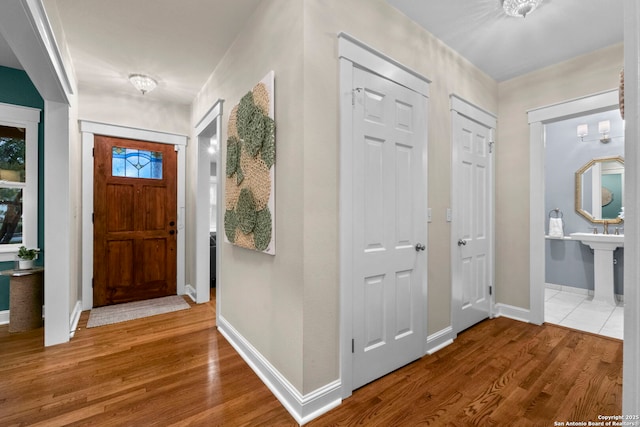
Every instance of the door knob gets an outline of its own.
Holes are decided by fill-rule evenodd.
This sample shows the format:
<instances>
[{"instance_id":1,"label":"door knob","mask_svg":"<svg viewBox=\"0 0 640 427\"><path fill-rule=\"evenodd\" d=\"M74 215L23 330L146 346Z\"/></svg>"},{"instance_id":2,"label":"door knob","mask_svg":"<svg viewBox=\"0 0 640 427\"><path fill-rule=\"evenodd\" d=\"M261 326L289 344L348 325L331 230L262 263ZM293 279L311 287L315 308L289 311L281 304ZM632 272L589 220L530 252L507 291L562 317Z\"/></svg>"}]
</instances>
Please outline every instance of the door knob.
<instances>
[{"instance_id":1,"label":"door knob","mask_svg":"<svg viewBox=\"0 0 640 427\"><path fill-rule=\"evenodd\" d=\"M460 246L465 246L467 243L467 241L463 239L459 239L457 243L459 247Z\"/></svg>"},{"instance_id":2,"label":"door knob","mask_svg":"<svg viewBox=\"0 0 640 427\"><path fill-rule=\"evenodd\" d=\"M415 250L419 252L420 251L424 251L426 249L425 245L421 244L422 243L417 243L415 246Z\"/></svg>"}]
</instances>

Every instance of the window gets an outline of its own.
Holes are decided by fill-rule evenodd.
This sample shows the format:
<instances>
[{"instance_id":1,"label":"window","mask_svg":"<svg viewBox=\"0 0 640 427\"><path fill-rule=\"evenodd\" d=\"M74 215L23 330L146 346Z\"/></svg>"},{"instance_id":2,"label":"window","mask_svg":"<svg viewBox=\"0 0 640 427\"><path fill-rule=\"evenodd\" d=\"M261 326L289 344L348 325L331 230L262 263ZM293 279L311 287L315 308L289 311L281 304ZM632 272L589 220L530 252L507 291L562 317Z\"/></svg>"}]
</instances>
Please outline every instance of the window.
<instances>
[{"instance_id":1,"label":"window","mask_svg":"<svg viewBox=\"0 0 640 427\"><path fill-rule=\"evenodd\" d=\"M15 243L22 243L22 231L23 191L26 186L25 161L26 154L25 135L25 128L19 127L12 127L0 125L0 245Z\"/></svg>"},{"instance_id":2,"label":"window","mask_svg":"<svg viewBox=\"0 0 640 427\"><path fill-rule=\"evenodd\" d=\"M121 177L155 179L162 179L162 153L158 152L142 150L131 148L117 147L113 147L112 152L112 176Z\"/></svg>"},{"instance_id":3,"label":"window","mask_svg":"<svg viewBox=\"0 0 640 427\"><path fill-rule=\"evenodd\" d=\"M38 175L38 124L41 110L4 104L0 104L0 261L11 261L20 246L37 247Z\"/></svg>"}]
</instances>

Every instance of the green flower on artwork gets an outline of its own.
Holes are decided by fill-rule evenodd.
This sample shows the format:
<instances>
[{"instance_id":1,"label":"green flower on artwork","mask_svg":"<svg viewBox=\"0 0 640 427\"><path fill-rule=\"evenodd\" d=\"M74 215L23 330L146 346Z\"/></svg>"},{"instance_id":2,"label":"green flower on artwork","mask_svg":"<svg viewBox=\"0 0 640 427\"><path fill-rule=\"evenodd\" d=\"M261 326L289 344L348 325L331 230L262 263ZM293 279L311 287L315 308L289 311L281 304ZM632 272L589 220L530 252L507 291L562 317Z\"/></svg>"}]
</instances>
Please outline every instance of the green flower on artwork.
<instances>
[{"instance_id":1,"label":"green flower on artwork","mask_svg":"<svg viewBox=\"0 0 640 427\"><path fill-rule=\"evenodd\" d=\"M234 243L235 241L236 227L237 229L238 221L237 216L234 210L225 210L224 222L225 234L230 243Z\"/></svg>"},{"instance_id":2,"label":"green flower on artwork","mask_svg":"<svg viewBox=\"0 0 640 427\"><path fill-rule=\"evenodd\" d=\"M256 219L256 224L254 230L254 238L256 249L263 251L266 250L271 240L272 230L272 221L271 214L268 207L257 212Z\"/></svg>"},{"instance_id":3,"label":"green flower on artwork","mask_svg":"<svg viewBox=\"0 0 640 427\"><path fill-rule=\"evenodd\" d=\"M255 227L257 214L255 201L253 195L249 189L243 188L240 193L236 209L236 211L238 226L243 233L247 234L253 231Z\"/></svg>"},{"instance_id":4,"label":"green flower on artwork","mask_svg":"<svg viewBox=\"0 0 640 427\"><path fill-rule=\"evenodd\" d=\"M265 127L264 138L262 145L261 155L262 159L270 170L275 161L275 124L274 120L265 115L264 120Z\"/></svg>"},{"instance_id":5,"label":"green flower on artwork","mask_svg":"<svg viewBox=\"0 0 640 427\"><path fill-rule=\"evenodd\" d=\"M232 136L227 139L227 150L226 173L227 177L231 177L235 173L237 172L240 167L240 156L241 148L240 141L236 137Z\"/></svg>"}]
</instances>

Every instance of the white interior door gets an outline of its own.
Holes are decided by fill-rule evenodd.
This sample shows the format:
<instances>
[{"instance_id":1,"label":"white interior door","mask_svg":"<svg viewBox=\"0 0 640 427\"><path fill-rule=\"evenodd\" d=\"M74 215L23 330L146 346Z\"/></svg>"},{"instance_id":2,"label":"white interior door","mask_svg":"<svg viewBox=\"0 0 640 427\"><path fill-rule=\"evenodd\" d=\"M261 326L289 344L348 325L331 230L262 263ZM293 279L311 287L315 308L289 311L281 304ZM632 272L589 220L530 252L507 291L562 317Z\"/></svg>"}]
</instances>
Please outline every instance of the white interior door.
<instances>
[{"instance_id":1,"label":"white interior door","mask_svg":"<svg viewBox=\"0 0 640 427\"><path fill-rule=\"evenodd\" d=\"M354 239L353 340L353 390L421 357L424 353L426 322L426 250L426 169L424 156L426 152L426 98L396 83L355 67L353 77L354 99L353 131L354 155L353 173L354 185L353 235Z\"/></svg>"},{"instance_id":2,"label":"white interior door","mask_svg":"<svg viewBox=\"0 0 640 427\"><path fill-rule=\"evenodd\" d=\"M489 317L491 309L491 289L493 278L493 170L491 133L492 129L463 115L454 112L453 119L454 154L453 159L453 198L455 227L453 227L452 286L452 306L453 327L456 334Z\"/></svg>"}]
</instances>

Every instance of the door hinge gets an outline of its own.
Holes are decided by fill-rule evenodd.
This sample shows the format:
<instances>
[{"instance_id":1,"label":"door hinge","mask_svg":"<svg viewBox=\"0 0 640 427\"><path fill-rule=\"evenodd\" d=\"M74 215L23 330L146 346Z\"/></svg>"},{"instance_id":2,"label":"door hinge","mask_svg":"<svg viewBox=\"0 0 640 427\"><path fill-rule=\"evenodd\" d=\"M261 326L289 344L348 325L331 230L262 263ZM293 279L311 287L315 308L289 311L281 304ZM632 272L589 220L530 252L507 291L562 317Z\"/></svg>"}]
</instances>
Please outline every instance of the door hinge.
<instances>
[{"instance_id":1,"label":"door hinge","mask_svg":"<svg viewBox=\"0 0 640 427\"><path fill-rule=\"evenodd\" d=\"M355 341L356 340L352 339L352 353L355 353Z\"/></svg>"},{"instance_id":2,"label":"door hinge","mask_svg":"<svg viewBox=\"0 0 640 427\"><path fill-rule=\"evenodd\" d=\"M92 280L91 287L94 288L94 278L92 278Z\"/></svg>"},{"instance_id":3,"label":"door hinge","mask_svg":"<svg viewBox=\"0 0 640 427\"><path fill-rule=\"evenodd\" d=\"M489 294L491 297L492 293L492 286L489 286Z\"/></svg>"},{"instance_id":4,"label":"door hinge","mask_svg":"<svg viewBox=\"0 0 640 427\"><path fill-rule=\"evenodd\" d=\"M352 91L352 107L355 107L356 93L358 93L364 89L362 88L354 88Z\"/></svg>"},{"instance_id":5,"label":"door hinge","mask_svg":"<svg viewBox=\"0 0 640 427\"><path fill-rule=\"evenodd\" d=\"M95 213L92 213L92 223L96 222L95 221Z\"/></svg>"},{"instance_id":6,"label":"door hinge","mask_svg":"<svg viewBox=\"0 0 640 427\"><path fill-rule=\"evenodd\" d=\"M493 146L495 143L495 141L489 141L488 143L489 149L489 153L492 153L493 151Z\"/></svg>"},{"instance_id":7,"label":"door hinge","mask_svg":"<svg viewBox=\"0 0 640 427\"><path fill-rule=\"evenodd\" d=\"M92 148L92 157L95 157L95 148Z\"/></svg>"}]
</instances>

